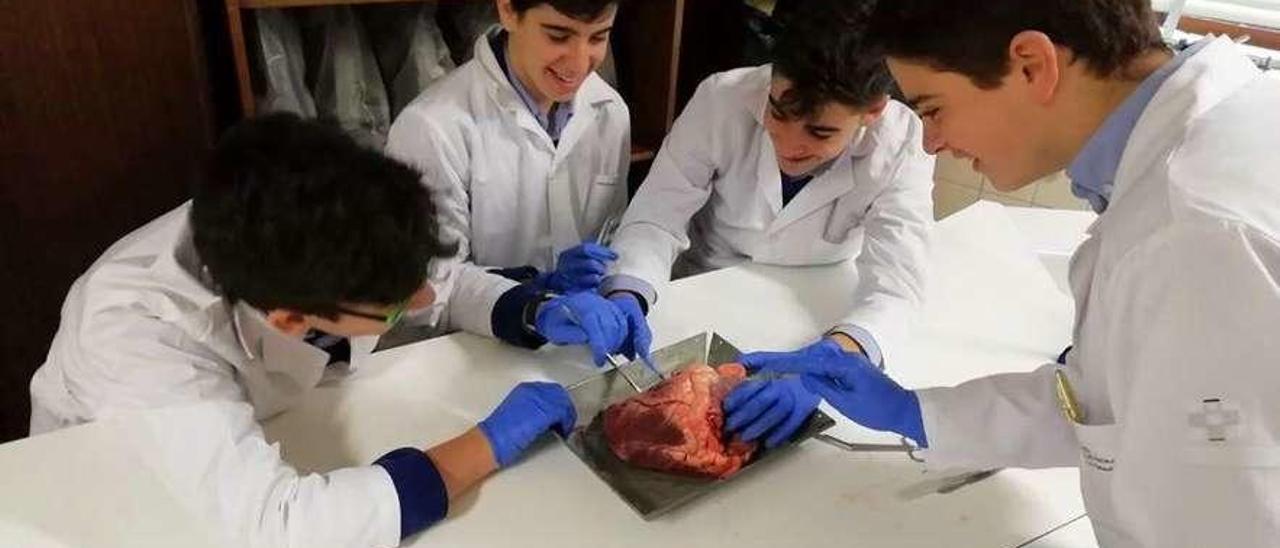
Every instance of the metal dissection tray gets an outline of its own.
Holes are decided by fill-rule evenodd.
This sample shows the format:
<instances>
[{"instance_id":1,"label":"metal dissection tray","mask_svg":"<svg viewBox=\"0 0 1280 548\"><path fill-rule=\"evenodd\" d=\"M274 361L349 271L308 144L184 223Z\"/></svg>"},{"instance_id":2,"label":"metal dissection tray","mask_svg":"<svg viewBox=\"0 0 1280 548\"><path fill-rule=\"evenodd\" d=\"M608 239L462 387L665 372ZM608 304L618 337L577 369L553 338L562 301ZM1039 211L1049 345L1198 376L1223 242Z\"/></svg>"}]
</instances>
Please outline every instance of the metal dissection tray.
<instances>
[{"instance_id":1,"label":"metal dissection tray","mask_svg":"<svg viewBox=\"0 0 1280 548\"><path fill-rule=\"evenodd\" d=\"M786 443L771 450L759 449L748 463L735 475L724 479L701 478L653 471L632 466L618 459L609 448L603 434L602 411L611 404L635 395L634 389L615 371L606 371L600 375L584 380L568 388L578 414L580 424L565 441L572 452L645 520L653 519L748 473L760 463L780 456L801 442L818 434L834 425L835 421L819 410L815 411L804 426ZM718 334L703 333L653 352L652 357L657 368L667 375L695 363L705 363L713 366L736 361L741 352ZM634 361L621 367L641 387L647 389L661 381L640 362Z\"/></svg>"}]
</instances>

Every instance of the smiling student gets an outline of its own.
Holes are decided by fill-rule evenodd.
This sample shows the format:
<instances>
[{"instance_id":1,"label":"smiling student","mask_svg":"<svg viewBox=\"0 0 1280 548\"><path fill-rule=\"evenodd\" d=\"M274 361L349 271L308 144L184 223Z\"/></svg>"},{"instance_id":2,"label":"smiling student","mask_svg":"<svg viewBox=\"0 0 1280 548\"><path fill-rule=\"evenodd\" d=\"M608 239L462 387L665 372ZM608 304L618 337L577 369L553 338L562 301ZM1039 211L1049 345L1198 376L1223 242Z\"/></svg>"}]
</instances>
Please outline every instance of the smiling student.
<instances>
[{"instance_id":1,"label":"smiling student","mask_svg":"<svg viewBox=\"0 0 1280 548\"><path fill-rule=\"evenodd\" d=\"M463 269L478 269L489 274L461 276L452 298L465 313L450 316L455 327L497 337L516 345L533 348L549 341L558 344L589 343L599 364L607 353L646 354L651 336L638 302L625 295L609 300L594 293L614 253L591 241L609 217L620 213L626 203L626 177L629 164L629 112L621 97L595 73L606 56L618 0L496 0L501 26L477 39L474 59L428 89L402 112L391 128L386 152L423 171L423 182L439 197L445 235L459 242Z\"/></svg>"},{"instance_id":2,"label":"smiling student","mask_svg":"<svg viewBox=\"0 0 1280 548\"><path fill-rule=\"evenodd\" d=\"M899 338L924 293L927 242L933 219L931 191L934 160L922 149L923 125L908 107L888 98L891 79L883 60L864 47L857 16L868 9L865 2L817 0L804 4L789 21L775 45L771 64L728 71L707 77L675 123L626 214L613 245L620 257L601 287L607 295L632 294L653 305L667 280L749 261L788 266L831 264L855 258L860 282L846 316L824 334L849 350L863 352L876 364L884 361L882 341ZM772 383L748 383L738 396L761 413L733 417L732 426L750 438L775 443L786 438L818 403L791 380Z\"/></svg>"}]
</instances>

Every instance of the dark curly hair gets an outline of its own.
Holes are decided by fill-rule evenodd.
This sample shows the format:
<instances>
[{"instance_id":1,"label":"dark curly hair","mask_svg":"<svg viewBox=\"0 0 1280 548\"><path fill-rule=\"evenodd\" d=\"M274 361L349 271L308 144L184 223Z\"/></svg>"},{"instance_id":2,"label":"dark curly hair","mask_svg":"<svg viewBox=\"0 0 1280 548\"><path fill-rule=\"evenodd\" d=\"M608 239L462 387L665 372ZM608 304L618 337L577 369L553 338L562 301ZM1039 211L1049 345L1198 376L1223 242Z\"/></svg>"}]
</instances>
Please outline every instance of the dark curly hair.
<instances>
[{"instance_id":1,"label":"dark curly hair","mask_svg":"<svg viewBox=\"0 0 1280 548\"><path fill-rule=\"evenodd\" d=\"M979 88L994 89L1008 72L1008 46L1017 33L1028 30L1042 31L1056 44L1071 50L1096 76L1109 77L1144 53L1164 47L1149 0L884 0L875 9L871 24L871 40L889 56L926 62L935 69L965 75Z\"/></svg>"},{"instance_id":2,"label":"dark curly hair","mask_svg":"<svg viewBox=\"0 0 1280 548\"><path fill-rule=\"evenodd\" d=\"M225 133L206 164L205 175L195 189L190 216L196 250L224 298L233 303L242 299L260 310L285 308L335 318L339 303L395 304L411 296L425 282L429 260L454 255L457 246L441 241L431 199L416 171L373 150L366 149L335 127L285 114L273 114L243 121Z\"/></svg>"},{"instance_id":3,"label":"dark curly hair","mask_svg":"<svg viewBox=\"0 0 1280 548\"><path fill-rule=\"evenodd\" d=\"M583 22L595 21L611 6L617 6L621 0L512 0L512 5L517 14L522 14L528 10L543 4L549 5L560 13Z\"/></svg>"},{"instance_id":4,"label":"dark curly hair","mask_svg":"<svg viewBox=\"0 0 1280 548\"><path fill-rule=\"evenodd\" d=\"M870 0L808 0L781 22L784 28L771 50L775 76L784 76L793 86L774 104L786 118L803 118L814 114L826 104L833 101L855 108L869 107L886 95L892 87L892 80L881 56L866 47L864 38L868 17L873 4Z\"/></svg>"}]
</instances>

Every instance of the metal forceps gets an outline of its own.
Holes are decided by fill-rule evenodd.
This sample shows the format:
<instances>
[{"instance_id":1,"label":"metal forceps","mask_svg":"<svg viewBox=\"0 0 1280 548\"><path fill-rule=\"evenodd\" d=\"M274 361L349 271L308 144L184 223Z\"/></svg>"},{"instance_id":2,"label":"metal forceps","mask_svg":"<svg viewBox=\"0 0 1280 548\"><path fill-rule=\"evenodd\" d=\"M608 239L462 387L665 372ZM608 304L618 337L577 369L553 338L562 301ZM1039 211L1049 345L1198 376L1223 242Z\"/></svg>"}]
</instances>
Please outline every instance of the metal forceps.
<instances>
[{"instance_id":1,"label":"metal forceps","mask_svg":"<svg viewBox=\"0 0 1280 548\"><path fill-rule=\"evenodd\" d=\"M607 246L611 243L613 235L619 227L621 217L619 213L614 213L605 219L595 238L596 243L602 246ZM649 357L645 356L639 356L641 361L658 379L665 380L666 376L654 365ZM626 363L623 359L615 355L611 354L607 356L614 369L621 371L621 366ZM637 387L635 382L624 373L622 374L633 387ZM637 392L641 391L638 387Z\"/></svg>"},{"instance_id":2,"label":"metal forceps","mask_svg":"<svg viewBox=\"0 0 1280 548\"><path fill-rule=\"evenodd\" d=\"M626 363L623 358L615 354L610 353L606 355L607 360L611 366L611 369L621 375L634 390L638 393L643 392L639 385L626 373L623 367ZM582 325L580 318L576 315L572 309L562 303L561 308L569 319L578 326Z\"/></svg>"}]
</instances>

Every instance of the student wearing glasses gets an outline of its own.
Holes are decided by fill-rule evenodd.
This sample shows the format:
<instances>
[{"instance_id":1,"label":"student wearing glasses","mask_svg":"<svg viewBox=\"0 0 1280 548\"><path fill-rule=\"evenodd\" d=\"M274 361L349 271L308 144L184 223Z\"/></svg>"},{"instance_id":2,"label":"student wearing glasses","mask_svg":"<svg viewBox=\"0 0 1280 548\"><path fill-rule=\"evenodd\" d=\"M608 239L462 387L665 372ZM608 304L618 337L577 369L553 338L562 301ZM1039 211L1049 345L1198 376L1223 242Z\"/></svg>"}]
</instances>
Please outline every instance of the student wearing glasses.
<instances>
[{"instance_id":1,"label":"student wearing glasses","mask_svg":"<svg viewBox=\"0 0 1280 548\"><path fill-rule=\"evenodd\" d=\"M62 322L46 361L33 377L31 432L37 434L139 410L178 408L202 410L214 418L177 431L165 444L192 448L190 459L207 462L199 476L168 479L193 485L208 498L200 502L229 546L390 546L444 518L452 499L498 468L512 464L537 437L550 430L566 434L576 419L565 389L553 383L518 384L490 416L458 437L428 448L407 447L391 451L370 464L303 476L281 458L278 447L267 441L258 422L291 408L322 382L340 382L350 369L349 338L384 334L405 315L427 313L438 297L428 278L429 265L455 251L436 226L436 206L413 169L360 146L338 130L281 113L240 123L219 142L192 200L116 242L72 287L62 310Z\"/></svg>"}]
</instances>

